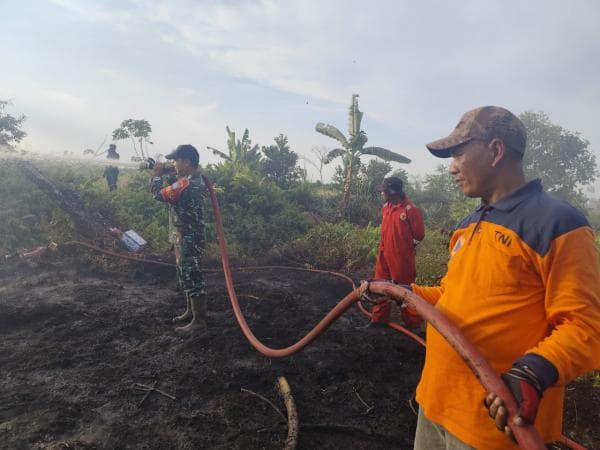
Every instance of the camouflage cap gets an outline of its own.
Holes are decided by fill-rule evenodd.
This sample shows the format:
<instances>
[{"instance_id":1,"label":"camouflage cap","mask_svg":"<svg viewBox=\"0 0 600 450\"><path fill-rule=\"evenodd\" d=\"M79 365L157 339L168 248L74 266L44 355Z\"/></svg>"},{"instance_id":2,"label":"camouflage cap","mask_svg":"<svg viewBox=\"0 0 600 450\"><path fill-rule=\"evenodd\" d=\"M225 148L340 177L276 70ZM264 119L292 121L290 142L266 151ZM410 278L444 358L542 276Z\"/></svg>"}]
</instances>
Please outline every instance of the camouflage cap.
<instances>
[{"instance_id":1,"label":"camouflage cap","mask_svg":"<svg viewBox=\"0 0 600 450\"><path fill-rule=\"evenodd\" d=\"M488 142L495 138L501 139L506 146L519 153L524 154L527 136L525 127L519 118L505 108L494 106L485 106L467 112L462 116L458 124L449 136L425 145L434 156L445 158L452 156L450 151L455 147L473 140L480 140Z\"/></svg>"}]
</instances>

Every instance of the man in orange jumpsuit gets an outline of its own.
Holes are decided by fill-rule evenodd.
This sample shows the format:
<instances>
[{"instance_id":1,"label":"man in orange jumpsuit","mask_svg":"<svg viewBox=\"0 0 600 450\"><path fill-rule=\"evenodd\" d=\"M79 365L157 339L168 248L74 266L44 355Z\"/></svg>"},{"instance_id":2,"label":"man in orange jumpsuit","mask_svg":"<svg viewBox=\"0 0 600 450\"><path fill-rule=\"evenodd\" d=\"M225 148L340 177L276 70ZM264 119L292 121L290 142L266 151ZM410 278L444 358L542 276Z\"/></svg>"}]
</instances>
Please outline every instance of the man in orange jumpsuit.
<instances>
[{"instance_id":1,"label":"man in orange jumpsuit","mask_svg":"<svg viewBox=\"0 0 600 450\"><path fill-rule=\"evenodd\" d=\"M385 203L382 209L381 238L376 262L375 279L392 280L397 283L407 285L415 282L416 276L415 256L417 243L423 240L425 233L423 217L421 212L408 198L403 190L403 183L400 178L392 176L384 179L381 191ZM375 305L372 311L372 323L384 323L389 321L391 305L387 300ZM421 323L421 318L412 311L402 308L402 315L404 322L412 328L418 327Z\"/></svg>"}]
</instances>

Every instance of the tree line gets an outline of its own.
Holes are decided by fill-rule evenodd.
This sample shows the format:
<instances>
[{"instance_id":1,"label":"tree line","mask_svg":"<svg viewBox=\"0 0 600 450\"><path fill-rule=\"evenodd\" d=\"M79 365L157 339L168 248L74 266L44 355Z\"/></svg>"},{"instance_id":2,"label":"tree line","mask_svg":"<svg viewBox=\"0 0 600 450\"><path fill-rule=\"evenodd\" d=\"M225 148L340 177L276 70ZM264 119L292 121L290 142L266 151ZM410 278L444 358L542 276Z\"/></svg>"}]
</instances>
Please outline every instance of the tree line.
<instances>
[{"instance_id":1,"label":"tree line","mask_svg":"<svg viewBox=\"0 0 600 450\"><path fill-rule=\"evenodd\" d=\"M301 156L292 149L287 137L283 134L276 136L273 144L262 146L252 142L248 128L240 136L227 126L224 148L207 147L221 159L218 163L206 165L203 170L217 189L232 252L242 258L253 258L261 255L276 254L291 258L313 258L315 263L350 268L373 262L378 236L381 201L378 187L386 176L396 175L404 179L407 195L423 210L428 229L441 231L441 237L451 231L461 218L476 206L477 201L465 198L456 187L446 167L440 165L431 173L421 176L411 175L406 166L393 168L392 163L409 164L408 158L385 148L366 146L367 134L361 127L362 113L358 105L358 95L353 95L349 110L347 136L331 124L317 123L316 131L334 139L338 145L332 149L319 151L317 168L340 161L331 182L309 181L306 172L299 164ZM541 178L547 190L585 210L587 204L583 188L597 177L596 160L588 141L578 133L569 131L556 124L543 112L524 112L520 117L527 128L529 139L524 161L527 178ZM147 193L147 173L129 171L122 176L123 189L109 194L97 168L49 168L57 179L81 194L88 206L112 213L116 222L125 228L136 228L157 250L166 245L166 220L160 205L155 205ZM21 242L10 233L24 234L37 228L48 239L60 232L53 226L60 223L65 231L69 229L62 214L50 205L38 203L28 194L28 203L11 202L2 221L3 234L13 246ZM113 133L113 139L129 139L141 155L147 156L152 128L147 121L127 119ZM7 114L8 101L0 103L0 143L8 150L25 137L24 117ZM17 176L6 174L1 190L17 194L23 189ZM211 211L207 205L208 234L213 233ZM362 159L363 155L376 156L367 162ZM600 214L591 211L591 219L600 218ZM438 239L430 232L427 239ZM44 212L38 217L36 207Z\"/></svg>"}]
</instances>

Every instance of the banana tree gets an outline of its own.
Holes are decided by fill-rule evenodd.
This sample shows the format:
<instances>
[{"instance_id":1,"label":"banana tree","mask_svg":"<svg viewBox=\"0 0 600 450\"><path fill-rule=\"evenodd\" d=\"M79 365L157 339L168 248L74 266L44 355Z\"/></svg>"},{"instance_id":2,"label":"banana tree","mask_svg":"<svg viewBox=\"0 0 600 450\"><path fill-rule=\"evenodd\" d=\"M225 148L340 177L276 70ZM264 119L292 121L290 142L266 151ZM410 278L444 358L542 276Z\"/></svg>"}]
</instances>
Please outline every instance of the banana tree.
<instances>
[{"instance_id":1,"label":"banana tree","mask_svg":"<svg viewBox=\"0 0 600 450\"><path fill-rule=\"evenodd\" d=\"M257 169L261 156L259 152L259 145L257 144L253 146L249 136L249 132L246 128L241 140L236 138L236 135L227 125L226 130L228 135L227 144L228 152L226 153L213 147L207 146L214 154L228 161L235 167L245 166L251 169Z\"/></svg>"},{"instance_id":2,"label":"banana tree","mask_svg":"<svg viewBox=\"0 0 600 450\"><path fill-rule=\"evenodd\" d=\"M330 151L323 162L326 164L341 156L343 164L342 168L344 173L343 195L341 207L341 211L342 217L347 217L350 197L350 189L353 179L357 174L355 168L360 166L360 157L364 155L372 155L389 162L410 163L411 159L387 149L379 147L364 147L368 139L365 132L361 128L361 123L363 115L358 106L358 94L353 94L349 114L349 133L348 138L336 127L321 122L317 123L315 128L317 132L336 140L341 144L342 148L336 148Z\"/></svg>"}]
</instances>

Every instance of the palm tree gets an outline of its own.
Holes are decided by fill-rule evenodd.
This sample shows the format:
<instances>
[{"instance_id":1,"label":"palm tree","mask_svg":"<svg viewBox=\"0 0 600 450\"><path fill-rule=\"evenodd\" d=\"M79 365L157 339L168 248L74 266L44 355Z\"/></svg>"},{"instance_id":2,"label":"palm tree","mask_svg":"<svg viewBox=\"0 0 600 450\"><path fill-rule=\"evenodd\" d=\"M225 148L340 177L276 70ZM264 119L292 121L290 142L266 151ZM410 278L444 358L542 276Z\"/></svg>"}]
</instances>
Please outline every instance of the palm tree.
<instances>
[{"instance_id":1,"label":"palm tree","mask_svg":"<svg viewBox=\"0 0 600 450\"><path fill-rule=\"evenodd\" d=\"M253 146L249 136L249 132L246 128L241 140L239 138L236 142L236 135L227 125L226 129L228 136L227 145L228 149L228 153L225 153L215 148L208 146L206 147L216 155L228 161L236 167L245 166L251 169L257 169L261 158L259 151L259 145L257 144Z\"/></svg>"},{"instance_id":2,"label":"palm tree","mask_svg":"<svg viewBox=\"0 0 600 450\"><path fill-rule=\"evenodd\" d=\"M321 122L317 123L315 128L317 132L329 137L335 139L341 143L342 148L336 148L330 151L323 162L327 164L337 157L342 157L343 164L342 168L344 175L343 195L341 209L341 213L343 217L347 217L350 194L350 187L353 179L356 175L354 168L360 165L360 157L363 155L371 155L376 156L386 161L393 161L401 163L411 163L410 159L402 155L395 153L390 150L379 147L364 147L368 139L365 132L360 128L363 115L358 106L358 94L353 94L349 114L349 138L347 139L342 132L335 127Z\"/></svg>"}]
</instances>

